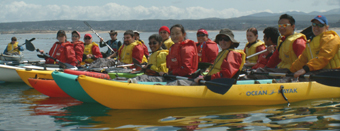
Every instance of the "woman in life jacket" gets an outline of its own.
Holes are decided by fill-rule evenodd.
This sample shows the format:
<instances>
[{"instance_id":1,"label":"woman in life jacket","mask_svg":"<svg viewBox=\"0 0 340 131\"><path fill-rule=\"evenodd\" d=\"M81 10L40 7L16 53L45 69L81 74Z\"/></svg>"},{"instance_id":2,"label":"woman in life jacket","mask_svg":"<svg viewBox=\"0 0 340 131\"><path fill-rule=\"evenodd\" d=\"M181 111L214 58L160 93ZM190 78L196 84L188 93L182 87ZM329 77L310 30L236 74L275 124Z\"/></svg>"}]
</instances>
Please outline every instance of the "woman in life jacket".
<instances>
[{"instance_id":1,"label":"woman in life jacket","mask_svg":"<svg viewBox=\"0 0 340 131\"><path fill-rule=\"evenodd\" d=\"M71 36L72 34L72 42L71 42L74 46L75 55L77 60L76 62L78 67L79 66L80 66L81 61L82 63L84 48L84 44L81 40L80 42L80 33L77 31L72 31Z\"/></svg>"},{"instance_id":2,"label":"woman in life jacket","mask_svg":"<svg viewBox=\"0 0 340 131\"><path fill-rule=\"evenodd\" d=\"M258 52L262 51L266 49L265 43L262 41L258 39L258 33L257 29L253 27L254 28L250 28L246 31L246 35L248 43L246 43L246 45L244 49L244 53L245 52L247 56L249 56ZM266 65L267 61L267 59L265 59L266 55L267 54L263 53L256 56L252 57L248 59L247 60L245 64L246 67L249 67L253 69L262 68Z\"/></svg>"},{"instance_id":3,"label":"woman in life jacket","mask_svg":"<svg viewBox=\"0 0 340 131\"><path fill-rule=\"evenodd\" d=\"M85 61L85 63L91 63L95 60L99 58L102 58L102 55L99 48L98 44L92 41L92 35L90 34L85 34L84 38L85 44L84 42L84 46L83 61Z\"/></svg>"}]
</instances>

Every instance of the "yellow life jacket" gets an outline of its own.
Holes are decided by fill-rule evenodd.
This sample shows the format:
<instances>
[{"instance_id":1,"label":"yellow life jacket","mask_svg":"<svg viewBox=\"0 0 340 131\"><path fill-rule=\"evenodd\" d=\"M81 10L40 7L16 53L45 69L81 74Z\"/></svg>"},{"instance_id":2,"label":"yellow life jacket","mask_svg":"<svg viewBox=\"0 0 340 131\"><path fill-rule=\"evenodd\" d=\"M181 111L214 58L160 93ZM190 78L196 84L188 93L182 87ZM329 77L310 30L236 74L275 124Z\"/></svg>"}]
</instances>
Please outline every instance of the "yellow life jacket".
<instances>
[{"instance_id":1,"label":"yellow life jacket","mask_svg":"<svg viewBox=\"0 0 340 131\"><path fill-rule=\"evenodd\" d=\"M161 72L161 71L166 73L168 72L168 68L166 66L166 57L169 53L169 51L167 50L159 50L159 51L152 53L149 57L149 63L147 64L152 64L151 68L150 69L157 72Z\"/></svg>"},{"instance_id":2,"label":"yellow life jacket","mask_svg":"<svg viewBox=\"0 0 340 131\"><path fill-rule=\"evenodd\" d=\"M7 52L10 53L15 53L16 52L20 54L20 50L19 49L15 49L17 46L18 48L18 42L13 43L15 44L9 43L8 42L7 48Z\"/></svg>"},{"instance_id":3,"label":"yellow life jacket","mask_svg":"<svg viewBox=\"0 0 340 131\"><path fill-rule=\"evenodd\" d=\"M134 41L134 42L128 45L124 45L120 47L118 53L119 51L118 58L121 62L122 62L126 64L130 64L133 63L132 58L132 52L134 47L139 44L143 44L140 42ZM141 64L142 63L146 62L147 64L147 59L144 54L143 57Z\"/></svg>"},{"instance_id":4,"label":"yellow life jacket","mask_svg":"<svg viewBox=\"0 0 340 131\"><path fill-rule=\"evenodd\" d=\"M278 64L278 68L285 68L290 69L290 68L292 64L298 57L299 56L296 56L295 52L294 52L292 44L293 44L295 40L301 37L302 37L306 40L307 40L305 35L301 33L294 33L294 34L287 37L283 43L281 43L281 39L278 40L278 46L276 48L280 47L280 44L282 44L280 49L279 52L279 57L281 60L282 61Z\"/></svg>"},{"instance_id":5,"label":"yellow life jacket","mask_svg":"<svg viewBox=\"0 0 340 131\"><path fill-rule=\"evenodd\" d=\"M320 43L323 38L327 40L333 40L328 38L330 37L328 36L333 35L335 37L339 37L337 33L333 31L327 31L313 38L311 42L307 44L306 48L308 60L309 61L314 58L316 58L319 52L320 48ZM335 69L340 67L340 47L337 52L334 56L329 62L323 69ZM324 41L328 44L329 41ZM339 41L336 43L340 43L340 41Z\"/></svg>"},{"instance_id":6,"label":"yellow life jacket","mask_svg":"<svg viewBox=\"0 0 340 131\"><path fill-rule=\"evenodd\" d=\"M242 56L242 62L240 66L239 70L242 70L244 63L245 63L246 55L243 50L239 50L229 49L228 50L224 50L219 53L215 60L214 64L210 67L210 71L209 71L208 75L212 75L217 73L220 72L222 63L223 63L223 61L228 55L229 51L234 51L240 53Z\"/></svg>"},{"instance_id":7,"label":"yellow life jacket","mask_svg":"<svg viewBox=\"0 0 340 131\"><path fill-rule=\"evenodd\" d=\"M94 54L92 52L92 48L93 46L97 46L99 45L94 42L91 43L86 45L84 43L84 50L83 54L87 55L90 54ZM90 58L88 58L84 60L86 63L92 63L94 60Z\"/></svg>"},{"instance_id":8,"label":"yellow life jacket","mask_svg":"<svg viewBox=\"0 0 340 131\"><path fill-rule=\"evenodd\" d=\"M248 47L249 42L246 44L245 49L246 55L249 56L256 53L256 49L258 46L265 45L265 43L263 41L259 40L257 40L257 42L249 47L248 49L247 45ZM257 63L258 57L250 57L252 58L246 59L251 63Z\"/></svg>"},{"instance_id":9,"label":"yellow life jacket","mask_svg":"<svg viewBox=\"0 0 340 131\"><path fill-rule=\"evenodd\" d=\"M174 43L170 37L169 39L168 39L163 42L164 44L167 48L167 49L171 49L170 48Z\"/></svg>"}]
</instances>

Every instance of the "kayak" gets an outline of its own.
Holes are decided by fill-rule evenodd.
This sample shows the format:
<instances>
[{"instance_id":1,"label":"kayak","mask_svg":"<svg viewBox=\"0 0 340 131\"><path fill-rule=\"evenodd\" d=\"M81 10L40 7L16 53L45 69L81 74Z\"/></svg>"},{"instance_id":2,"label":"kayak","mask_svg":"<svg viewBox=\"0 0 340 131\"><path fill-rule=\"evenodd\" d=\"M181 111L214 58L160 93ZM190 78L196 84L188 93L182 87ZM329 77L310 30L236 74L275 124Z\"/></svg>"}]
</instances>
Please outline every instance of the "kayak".
<instances>
[{"instance_id":1,"label":"kayak","mask_svg":"<svg viewBox=\"0 0 340 131\"><path fill-rule=\"evenodd\" d=\"M72 97L67 94L61 89L59 87L55 82L54 80L34 78L28 78L28 81L32 87L41 93L50 97Z\"/></svg>"},{"instance_id":2,"label":"kayak","mask_svg":"<svg viewBox=\"0 0 340 131\"><path fill-rule=\"evenodd\" d=\"M34 78L49 79L53 79L52 75L51 77L52 70L27 70L23 68L24 69L16 69L17 76L18 74L20 79L20 80L24 82L28 85L33 88L31 84L29 83L28 78Z\"/></svg>"},{"instance_id":3,"label":"kayak","mask_svg":"<svg viewBox=\"0 0 340 131\"><path fill-rule=\"evenodd\" d=\"M13 55L0 54L0 60L7 61L21 61L22 60L24 56L21 54L11 54Z\"/></svg>"},{"instance_id":4,"label":"kayak","mask_svg":"<svg viewBox=\"0 0 340 131\"><path fill-rule=\"evenodd\" d=\"M290 102L294 102L312 99L331 98L340 98L340 88L323 85L314 81L308 82L282 83L278 83L264 82L260 84L254 84L254 81L249 83L249 80L240 80L230 88L228 92L223 95L212 92L204 85L196 86L180 86L154 85L145 85L134 83L126 83L101 79L81 75L77 79L81 86L86 92L89 95L98 102L103 105L113 109L153 109L168 108L191 107L225 106L234 105L274 105L287 103L283 96L287 97Z\"/></svg>"}]
</instances>

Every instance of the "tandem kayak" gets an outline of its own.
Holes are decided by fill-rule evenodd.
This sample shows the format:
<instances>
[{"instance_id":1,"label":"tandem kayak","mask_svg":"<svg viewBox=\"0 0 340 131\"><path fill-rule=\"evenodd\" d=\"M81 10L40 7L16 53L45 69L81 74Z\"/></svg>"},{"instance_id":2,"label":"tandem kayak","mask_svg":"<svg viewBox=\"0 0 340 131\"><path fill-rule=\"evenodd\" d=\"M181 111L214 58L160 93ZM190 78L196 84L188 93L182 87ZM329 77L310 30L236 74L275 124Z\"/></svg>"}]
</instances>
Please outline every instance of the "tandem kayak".
<instances>
[{"instance_id":1,"label":"tandem kayak","mask_svg":"<svg viewBox=\"0 0 340 131\"><path fill-rule=\"evenodd\" d=\"M43 79L35 78L28 78L28 81L32 87L41 93L50 97L72 97L67 94L56 84L54 80Z\"/></svg>"},{"instance_id":2,"label":"tandem kayak","mask_svg":"<svg viewBox=\"0 0 340 131\"><path fill-rule=\"evenodd\" d=\"M259 84L253 84L254 81L249 83L249 80L239 81L231 87L229 91L223 95L215 93L209 90L204 85L200 86L180 86L154 85L145 85L133 83L126 83L101 79L81 75L77 79L81 86L86 92L89 95L98 102L103 105L113 109L153 109L168 108L191 107L225 106L234 105L274 105L287 103L283 96L284 95L290 102L294 102L312 99L331 98L340 98L340 88L323 85L314 81L308 82L282 83L276 83L266 82Z\"/></svg>"},{"instance_id":3,"label":"tandem kayak","mask_svg":"<svg viewBox=\"0 0 340 131\"><path fill-rule=\"evenodd\" d=\"M36 78L49 79L53 79L52 75L51 77L52 70L32 70L20 69L16 69L16 73L18 74L21 79L21 81L23 81L28 85L31 87L33 86L29 83L28 78Z\"/></svg>"},{"instance_id":4,"label":"tandem kayak","mask_svg":"<svg viewBox=\"0 0 340 131\"><path fill-rule=\"evenodd\" d=\"M0 54L0 60L7 61L17 61L18 62L22 60L24 56L21 54L14 54L8 55L4 54Z\"/></svg>"}]
</instances>

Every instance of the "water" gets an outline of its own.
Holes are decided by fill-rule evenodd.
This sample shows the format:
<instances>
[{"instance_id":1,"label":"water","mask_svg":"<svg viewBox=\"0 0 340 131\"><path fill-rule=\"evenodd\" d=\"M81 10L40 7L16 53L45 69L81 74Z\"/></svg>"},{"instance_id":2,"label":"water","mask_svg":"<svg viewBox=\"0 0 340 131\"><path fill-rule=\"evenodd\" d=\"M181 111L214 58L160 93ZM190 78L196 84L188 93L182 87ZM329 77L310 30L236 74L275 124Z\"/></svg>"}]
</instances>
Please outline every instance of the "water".
<instances>
[{"instance_id":1,"label":"water","mask_svg":"<svg viewBox=\"0 0 340 131\"><path fill-rule=\"evenodd\" d=\"M186 108L165 109L143 110L118 110L110 109L101 105L84 103L71 98L50 98L29 87L24 83L8 83L0 82L0 130L61 130L65 131L90 130L136 130L147 131L170 130L174 131L195 130L213 131L226 130L278 130L282 129L289 130L340 130L340 98L313 100L291 103L290 107L285 106L287 104L270 106L236 106L214 107ZM23 43L25 39L36 38L32 43L38 48L47 51L56 40L56 34L0 34L0 51L3 51L12 36L17 36L19 43ZM234 31L237 40L241 42L239 49L243 48L246 42L245 31ZM34 60L40 60L36 57L37 52L24 51L25 59ZM141 34L141 38L147 43L148 36L158 32L145 32ZM195 36L196 32L187 32L189 39L196 40ZM209 38L213 38L219 31L209 31ZM107 33L99 33L106 40L110 39ZM117 38L122 40L122 33L120 33ZM263 39L263 33L259 33L259 38ZM99 42L98 38L94 36L94 41ZM105 52L108 48L101 48ZM340 30L336 30L339 34Z\"/></svg>"}]
</instances>

